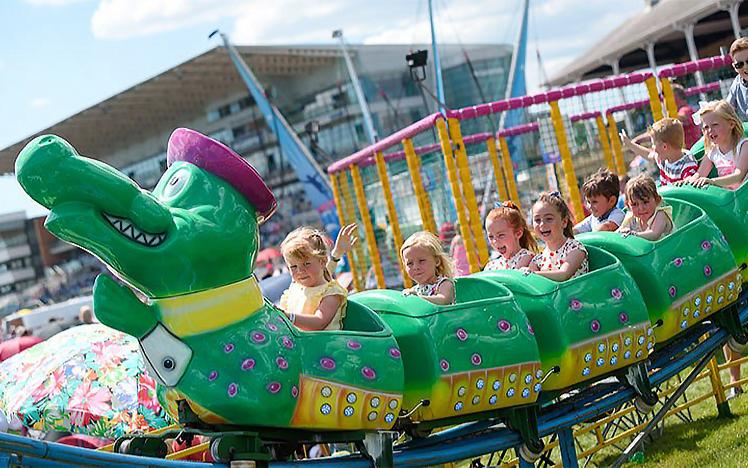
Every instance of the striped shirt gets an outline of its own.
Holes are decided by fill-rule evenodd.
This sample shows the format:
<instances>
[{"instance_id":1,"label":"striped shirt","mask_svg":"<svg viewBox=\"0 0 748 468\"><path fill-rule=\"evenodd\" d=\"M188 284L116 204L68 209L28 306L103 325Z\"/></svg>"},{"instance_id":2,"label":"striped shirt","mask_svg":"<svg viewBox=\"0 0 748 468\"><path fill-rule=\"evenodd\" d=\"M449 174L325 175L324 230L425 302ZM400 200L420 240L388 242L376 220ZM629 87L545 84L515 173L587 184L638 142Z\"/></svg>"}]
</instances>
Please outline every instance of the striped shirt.
<instances>
[{"instance_id":1,"label":"striped shirt","mask_svg":"<svg viewBox=\"0 0 748 468\"><path fill-rule=\"evenodd\" d=\"M693 155L684 150L682 157L676 161L672 162L662 159L657 155L655 160L659 170L660 180L660 185L669 185L682 180L696 173L699 166Z\"/></svg>"}]
</instances>

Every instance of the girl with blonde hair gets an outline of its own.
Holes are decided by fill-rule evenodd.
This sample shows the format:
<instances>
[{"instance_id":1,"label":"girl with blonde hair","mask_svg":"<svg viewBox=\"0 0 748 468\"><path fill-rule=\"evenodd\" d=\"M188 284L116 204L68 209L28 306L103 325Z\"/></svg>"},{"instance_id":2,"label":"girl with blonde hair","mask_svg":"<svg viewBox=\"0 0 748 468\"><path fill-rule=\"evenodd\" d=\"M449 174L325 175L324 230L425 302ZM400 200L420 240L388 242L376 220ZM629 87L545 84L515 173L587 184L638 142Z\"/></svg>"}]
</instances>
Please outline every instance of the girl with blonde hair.
<instances>
[{"instance_id":1,"label":"girl with blonde hair","mask_svg":"<svg viewBox=\"0 0 748 468\"><path fill-rule=\"evenodd\" d=\"M280 246L281 252L291 275L292 283L280 298L279 305L291 322L302 330L341 330L345 312L347 292L332 276L333 267L351 248L357 240L354 234L357 228L354 223L343 228L338 235L334 248L330 252L324 233L312 227L301 227L289 233Z\"/></svg>"},{"instance_id":2,"label":"girl with blonde hair","mask_svg":"<svg viewBox=\"0 0 748 468\"><path fill-rule=\"evenodd\" d=\"M748 170L748 145L744 145L748 140L744 136L743 126L734 109L727 101L719 100L703 104L697 113L695 120L700 122L704 136L705 156L701 161L698 172L681 182L699 187L714 185L730 189L736 189L742 183ZM708 176L712 168L716 168L718 176L710 179Z\"/></svg>"},{"instance_id":3,"label":"girl with blonde hair","mask_svg":"<svg viewBox=\"0 0 748 468\"><path fill-rule=\"evenodd\" d=\"M444 251L438 238L433 234L427 231L419 231L408 237L402 246L400 252L408 276L416 283L414 287L404 290L403 295L416 295L430 302L440 305L446 305L454 303L455 295L454 281L455 271L452 261Z\"/></svg>"}]
</instances>

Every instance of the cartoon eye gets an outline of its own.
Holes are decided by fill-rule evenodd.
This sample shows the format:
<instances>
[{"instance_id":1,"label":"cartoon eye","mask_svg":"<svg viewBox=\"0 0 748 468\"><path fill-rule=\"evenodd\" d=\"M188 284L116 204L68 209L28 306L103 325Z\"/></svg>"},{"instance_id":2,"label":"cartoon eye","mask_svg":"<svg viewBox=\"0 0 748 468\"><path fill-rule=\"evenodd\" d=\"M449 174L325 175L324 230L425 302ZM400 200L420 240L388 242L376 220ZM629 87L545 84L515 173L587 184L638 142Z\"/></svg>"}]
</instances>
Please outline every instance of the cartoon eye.
<instances>
[{"instance_id":1,"label":"cartoon eye","mask_svg":"<svg viewBox=\"0 0 748 468\"><path fill-rule=\"evenodd\" d=\"M170 198L174 197L179 194L186 185L189 179L190 173L186 170L177 170L171 177L167 183L163 190L163 195Z\"/></svg>"},{"instance_id":2,"label":"cartoon eye","mask_svg":"<svg viewBox=\"0 0 748 468\"><path fill-rule=\"evenodd\" d=\"M162 366L165 370L170 371L174 370L176 368L176 364L173 358L169 356L166 356L162 361Z\"/></svg>"}]
</instances>

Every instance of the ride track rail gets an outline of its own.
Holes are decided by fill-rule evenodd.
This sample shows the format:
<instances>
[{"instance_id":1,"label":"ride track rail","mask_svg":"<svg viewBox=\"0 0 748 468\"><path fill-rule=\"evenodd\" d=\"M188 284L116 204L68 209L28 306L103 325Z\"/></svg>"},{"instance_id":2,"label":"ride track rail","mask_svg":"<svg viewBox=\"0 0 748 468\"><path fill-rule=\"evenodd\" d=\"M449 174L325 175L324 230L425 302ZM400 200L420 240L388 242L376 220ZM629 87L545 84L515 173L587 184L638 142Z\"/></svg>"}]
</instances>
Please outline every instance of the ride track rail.
<instances>
[{"instance_id":1,"label":"ride track rail","mask_svg":"<svg viewBox=\"0 0 748 468\"><path fill-rule=\"evenodd\" d=\"M396 466L426 466L466 459L494 452L509 450L521 444L521 437L495 420L487 420L462 424L421 439L394 446L394 462ZM65 467L69 466L194 468L223 467L228 465L158 459L103 452L49 442L8 434L0 434L0 467ZM560 433L562 458L565 466L578 466L571 436L571 426L605 416L622 404L635 398L636 394L632 388L617 382L602 381L554 404L548 404L541 409L539 420L539 430L541 437ZM710 356L729 339L727 331L708 321L695 326L650 356L652 372L649 377L653 389L690 366ZM270 467L287 468L302 466L324 466L368 467L375 466L371 460L358 455L290 462L270 462ZM748 292L744 292L736 303L742 325L748 324ZM707 339L700 340L707 333Z\"/></svg>"}]
</instances>

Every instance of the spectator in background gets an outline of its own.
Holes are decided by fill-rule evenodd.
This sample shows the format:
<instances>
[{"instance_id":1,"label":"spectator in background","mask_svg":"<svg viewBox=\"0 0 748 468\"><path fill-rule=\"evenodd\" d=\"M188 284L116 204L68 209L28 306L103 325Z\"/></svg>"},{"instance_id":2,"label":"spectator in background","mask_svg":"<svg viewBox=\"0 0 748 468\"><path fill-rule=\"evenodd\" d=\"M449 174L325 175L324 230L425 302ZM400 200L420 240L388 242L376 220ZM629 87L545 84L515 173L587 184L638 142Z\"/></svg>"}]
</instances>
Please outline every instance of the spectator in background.
<instances>
[{"instance_id":1,"label":"spectator in background","mask_svg":"<svg viewBox=\"0 0 748 468\"><path fill-rule=\"evenodd\" d=\"M679 84L673 84L672 87L675 99L676 106L678 110L678 119L682 124L684 136L684 146L686 150L690 149L701 137L702 133L699 127L693 121L692 116L694 112L688 103L685 88Z\"/></svg>"},{"instance_id":2,"label":"spectator in background","mask_svg":"<svg viewBox=\"0 0 748 468\"><path fill-rule=\"evenodd\" d=\"M85 305L80 308L78 317L80 324L90 324L94 323L93 312L91 306Z\"/></svg>"}]
</instances>

